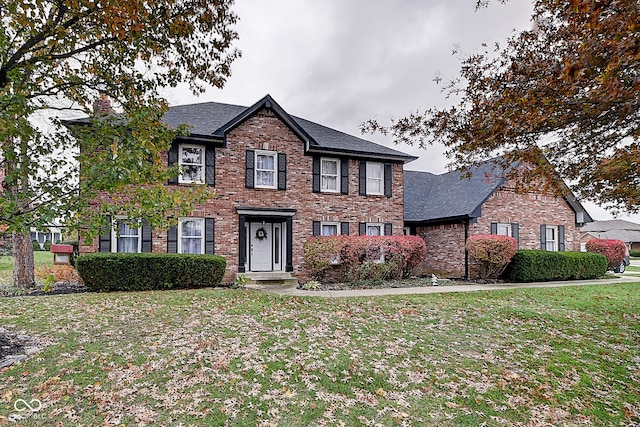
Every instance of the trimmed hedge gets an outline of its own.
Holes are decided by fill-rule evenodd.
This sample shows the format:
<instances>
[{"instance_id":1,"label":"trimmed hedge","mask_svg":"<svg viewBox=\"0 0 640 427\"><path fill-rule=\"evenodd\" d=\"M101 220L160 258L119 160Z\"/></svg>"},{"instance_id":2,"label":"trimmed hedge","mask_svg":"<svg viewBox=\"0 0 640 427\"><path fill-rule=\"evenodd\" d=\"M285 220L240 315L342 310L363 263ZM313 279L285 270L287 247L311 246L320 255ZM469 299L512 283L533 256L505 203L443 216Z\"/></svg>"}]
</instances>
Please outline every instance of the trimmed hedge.
<instances>
[{"instance_id":1,"label":"trimmed hedge","mask_svg":"<svg viewBox=\"0 0 640 427\"><path fill-rule=\"evenodd\" d=\"M95 291L134 291L185 288L210 287L220 284L226 269L226 259L216 255L197 255L150 253L94 253L80 256L76 261L76 267L83 281L88 288Z\"/></svg>"},{"instance_id":2,"label":"trimmed hedge","mask_svg":"<svg viewBox=\"0 0 640 427\"><path fill-rule=\"evenodd\" d=\"M640 257L640 250L631 250L630 252L630 256L633 257Z\"/></svg>"},{"instance_id":3,"label":"trimmed hedge","mask_svg":"<svg viewBox=\"0 0 640 427\"><path fill-rule=\"evenodd\" d=\"M507 269L506 274L511 281L520 282L548 281L557 280L572 280L591 279L602 277L607 271L608 263L605 256L597 253L579 252L553 252L538 250L518 250Z\"/></svg>"}]
</instances>

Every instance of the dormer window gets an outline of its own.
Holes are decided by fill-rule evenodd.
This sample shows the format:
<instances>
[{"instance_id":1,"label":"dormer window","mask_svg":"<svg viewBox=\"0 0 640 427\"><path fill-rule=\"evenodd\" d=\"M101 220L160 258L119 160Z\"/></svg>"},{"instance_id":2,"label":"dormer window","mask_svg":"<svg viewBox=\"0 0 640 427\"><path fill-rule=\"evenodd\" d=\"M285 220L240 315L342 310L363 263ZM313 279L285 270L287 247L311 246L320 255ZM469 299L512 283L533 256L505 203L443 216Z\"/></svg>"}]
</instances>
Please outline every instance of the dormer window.
<instances>
[{"instance_id":1,"label":"dormer window","mask_svg":"<svg viewBox=\"0 0 640 427\"><path fill-rule=\"evenodd\" d=\"M197 183L201 184L205 182L205 150L204 146L181 144L179 147L179 155L178 159L180 168L179 183Z\"/></svg>"}]
</instances>

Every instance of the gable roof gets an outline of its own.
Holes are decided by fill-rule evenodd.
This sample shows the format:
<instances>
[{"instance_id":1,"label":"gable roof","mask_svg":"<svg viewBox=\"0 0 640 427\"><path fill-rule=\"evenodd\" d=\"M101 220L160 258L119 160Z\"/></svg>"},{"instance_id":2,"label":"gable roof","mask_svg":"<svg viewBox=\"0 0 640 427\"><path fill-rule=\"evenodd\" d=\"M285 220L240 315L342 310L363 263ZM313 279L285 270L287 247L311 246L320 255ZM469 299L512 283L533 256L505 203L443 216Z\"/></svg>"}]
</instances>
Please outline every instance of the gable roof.
<instances>
[{"instance_id":1,"label":"gable roof","mask_svg":"<svg viewBox=\"0 0 640 427\"><path fill-rule=\"evenodd\" d=\"M226 146L226 134L244 121L263 108L271 109L305 144L305 150L312 153L325 154L338 154L398 161L405 163L417 159L415 157L370 141L347 134L310 121L288 114L269 94L249 107L211 102L170 107L163 118L167 125L174 128L182 124L189 124L191 136L216 138L223 140Z\"/></svg>"},{"instance_id":2,"label":"gable roof","mask_svg":"<svg viewBox=\"0 0 640 427\"><path fill-rule=\"evenodd\" d=\"M584 226L581 231L583 231L595 238L620 240L626 243L631 243L640 242L640 224L623 220L616 219L612 220L595 221Z\"/></svg>"},{"instance_id":3,"label":"gable roof","mask_svg":"<svg viewBox=\"0 0 640 427\"><path fill-rule=\"evenodd\" d=\"M489 197L504 184L505 180L503 169L498 159L491 159L469 170L470 178L466 178L463 172L457 171L436 175L427 172L411 171L404 171L404 212L405 222L415 222L430 223L463 220L470 220L480 217L482 206ZM589 222L593 221L582 205L567 188L568 194L564 198L576 214L581 213L583 222ZM515 163L512 167L519 166Z\"/></svg>"}]
</instances>

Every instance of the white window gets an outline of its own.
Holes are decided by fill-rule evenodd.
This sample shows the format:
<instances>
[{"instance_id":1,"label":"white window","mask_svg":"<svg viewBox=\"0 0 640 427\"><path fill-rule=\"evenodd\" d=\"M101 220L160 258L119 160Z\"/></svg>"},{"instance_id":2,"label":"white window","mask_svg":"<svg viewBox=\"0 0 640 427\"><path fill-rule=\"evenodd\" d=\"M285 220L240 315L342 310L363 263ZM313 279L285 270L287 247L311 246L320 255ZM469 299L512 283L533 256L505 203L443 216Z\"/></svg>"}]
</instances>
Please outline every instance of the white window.
<instances>
[{"instance_id":1,"label":"white window","mask_svg":"<svg viewBox=\"0 0 640 427\"><path fill-rule=\"evenodd\" d=\"M367 223L366 226L366 235L371 236L383 236L384 234L384 229L383 224L375 223Z\"/></svg>"},{"instance_id":2,"label":"white window","mask_svg":"<svg viewBox=\"0 0 640 427\"><path fill-rule=\"evenodd\" d=\"M138 221L129 221L123 218L119 218L115 220L116 224L115 233L112 233L112 251L122 253L137 253L141 252L141 235L142 229Z\"/></svg>"},{"instance_id":3,"label":"white window","mask_svg":"<svg viewBox=\"0 0 640 427\"><path fill-rule=\"evenodd\" d=\"M256 152L255 161L255 188L277 188L277 175L276 171L277 159L277 153L261 151L262 152Z\"/></svg>"},{"instance_id":4,"label":"white window","mask_svg":"<svg viewBox=\"0 0 640 427\"><path fill-rule=\"evenodd\" d=\"M339 233L339 228L338 223L323 222L322 224L321 222L321 236L331 236L338 235Z\"/></svg>"},{"instance_id":5,"label":"white window","mask_svg":"<svg viewBox=\"0 0 640 427\"><path fill-rule=\"evenodd\" d=\"M179 183L204 183L205 179L205 148L202 146L182 144L179 147L179 164L180 168Z\"/></svg>"},{"instance_id":6,"label":"white window","mask_svg":"<svg viewBox=\"0 0 640 427\"><path fill-rule=\"evenodd\" d=\"M327 159L323 158L321 161L321 191L330 192L340 192L340 163L338 159Z\"/></svg>"},{"instance_id":7,"label":"white window","mask_svg":"<svg viewBox=\"0 0 640 427\"><path fill-rule=\"evenodd\" d=\"M371 162L366 162L366 194L381 195L384 193L384 167L383 163Z\"/></svg>"},{"instance_id":8,"label":"white window","mask_svg":"<svg viewBox=\"0 0 640 427\"><path fill-rule=\"evenodd\" d=\"M204 254L204 220L201 218L180 218L178 225L178 253L187 254Z\"/></svg>"},{"instance_id":9,"label":"white window","mask_svg":"<svg viewBox=\"0 0 640 427\"><path fill-rule=\"evenodd\" d=\"M498 223L497 226L497 235L502 235L512 237L512 224L502 223Z\"/></svg>"},{"instance_id":10,"label":"white window","mask_svg":"<svg viewBox=\"0 0 640 427\"><path fill-rule=\"evenodd\" d=\"M558 251L558 226L546 226L545 230L546 236L545 242L545 247L546 251Z\"/></svg>"}]
</instances>

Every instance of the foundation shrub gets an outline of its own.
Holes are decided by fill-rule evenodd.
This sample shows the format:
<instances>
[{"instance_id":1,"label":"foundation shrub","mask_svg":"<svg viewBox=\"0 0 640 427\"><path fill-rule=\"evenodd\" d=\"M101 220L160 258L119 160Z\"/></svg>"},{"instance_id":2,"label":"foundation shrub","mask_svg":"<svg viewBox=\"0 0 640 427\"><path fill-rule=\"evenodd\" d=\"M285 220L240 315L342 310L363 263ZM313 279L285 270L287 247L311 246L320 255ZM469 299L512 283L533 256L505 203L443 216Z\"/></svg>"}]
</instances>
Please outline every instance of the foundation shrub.
<instances>
[{"instance_id":1,"label":"foundation shrub","mask_svg":"<svg viewBox=\"0 0 640 427\"><path fill-rule=\"evenodd\" d=\"M207 287L219 285L226 269L226 259L216 255L199 255L144 253L94 253L80 256L76 262L77 270L85 284L90 289L96 291L131 291Z\"/></svg>"},{"instance_id":2,"label":"foundation shrub","mask_svg":"<svg viewBox=\"0 0 640 427\"><path fill-rule=\"evenodd\" d=\"M310 238L304 245L304 257L313 277L326 282L397 279L407 277L424 261L426 247L423 240L416 236L324 236Z\"/></svg>"},{"instance_id":3,"label":"foundation shrub","mask_svg":"<svg viewBox=\"0 0 640 427\"><path fill-rule=\"evenodd\" d=\"M619 266L625 257L626 255L626 246L621 240L605 239L591 239L586 244L587 251L601 254L606 257L608 264L608 269L613 269Z\"/></svg>"},{"instance_id":4,"label":"foundation shrub","mask_svg":"<svg viewBox=\"0 0 640 427\"><path fill-rule=\"evenodd\" d=\"M551 252L539 250L518 250L505 271L505 275L509 280L517 282L527 282L561 280L571 280L592 279L602 277L607 271L607 260L602 254L585 252Z\"/></svg>"},{"instance_id":5,"label":"foundation shrub","mask_svg":"<svg viewBox=\"0 0 640 427\"><path fill-rule=\"evenodd\" d=\"M466 248L468 252L470 259L476 263L479 278L484 279L496 279L501 275L515 254L517 249L517 243L515 239L511 237L502 235L477 235L469 237L467 241Z\"/></svg>"}]
</instances>

